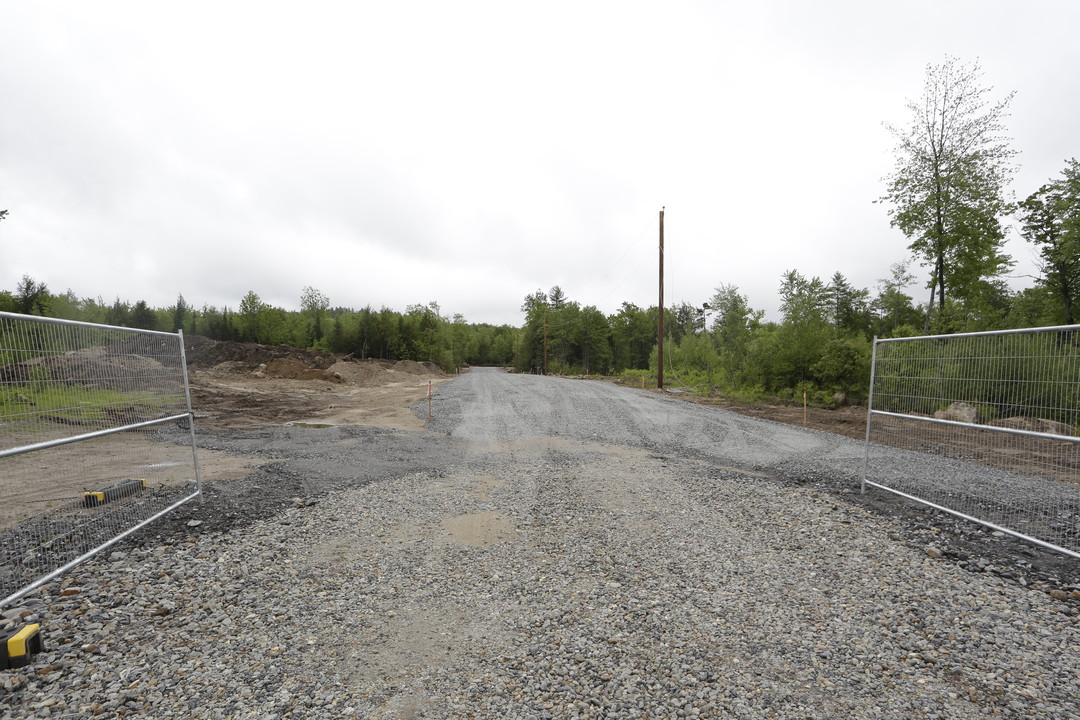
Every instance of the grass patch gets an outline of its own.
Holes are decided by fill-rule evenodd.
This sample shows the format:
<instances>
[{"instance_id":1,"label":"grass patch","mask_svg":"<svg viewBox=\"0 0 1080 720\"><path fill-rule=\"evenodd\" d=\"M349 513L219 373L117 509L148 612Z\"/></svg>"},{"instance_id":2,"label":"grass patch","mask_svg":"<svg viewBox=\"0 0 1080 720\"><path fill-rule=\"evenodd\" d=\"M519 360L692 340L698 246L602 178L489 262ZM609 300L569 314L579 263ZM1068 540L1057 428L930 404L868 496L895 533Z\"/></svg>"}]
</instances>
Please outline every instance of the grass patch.
<instances>
[{"instance_id":1,"label":"grass patch","mask_svg":"<svg viewBox=\"0 0 1080 720\"><path fill-rule=\"evenodd\" d=\"M157 417L173 409L176 405L177 399L148 392L124 392L75 384L48 384L37 382L0 387L0 417L8 418L23 417L35 417L74 424L97 425L114 422L119 414Z\"/></svg>"}]
</instances>

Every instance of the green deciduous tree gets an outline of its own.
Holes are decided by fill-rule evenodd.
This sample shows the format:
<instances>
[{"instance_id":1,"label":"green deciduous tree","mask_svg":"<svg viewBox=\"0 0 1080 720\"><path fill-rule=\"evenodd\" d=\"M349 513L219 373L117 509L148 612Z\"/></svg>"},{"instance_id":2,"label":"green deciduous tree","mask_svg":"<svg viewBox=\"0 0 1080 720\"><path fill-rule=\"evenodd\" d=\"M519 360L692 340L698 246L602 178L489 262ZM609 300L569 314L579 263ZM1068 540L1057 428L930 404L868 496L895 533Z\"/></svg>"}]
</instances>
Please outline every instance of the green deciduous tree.
<instances>
[{"instance_id":1,"label":"green deciduous tree","mask_svg":"<svg viewBox=\"0 0 1080 720\"><path fill-rule=\"evenodd\" d=\"M63 293L50 295L50 314L55 317L85 322L100 323L104 322L105 314L107 309L99 299L89 298L78 298L73 290L69 289Z\"/></svg>"},{"instance_id":2,"label":"green deciduous tree","mask_svg":"<svg viewBox=\"0 0 1080 720\"><path fill-rule=\"evenodd\" d=\"M316 343L322 339L324 334L323 325L323 319L329 307L329 299L318 290L310 286L306 286L302 291L301 300L301 311L307 317L308 325L308 344Z\"/></svg>"},{"instance_id":3,"label":"green deciduous tree","mask_svg":"<svg viewBox=\"0 0 1080 720\"><path fill-rule=\"evenodd\" d=\"M1062 309L1061 318L1066 325L1075 322L1074 304L1080 291L1080 161L1073 159L1067 161L1062 177L1051 181L1020 203L1021 235L1037 247L1042 261L1042 284L1060 300Z\"/></svg>"},{"instance_id":4,"label":"green deciduous tree","mask_svg":"<svg viewBox=\"0 0 1080 720\"><path fill-rule=\"evenodd\" d=\"M576 345L579 350L583 371L587 374L591 372L596 373L607 373L611 368L613 357L610 341L610 328L607 317L594 306L587 306L581 310L578 322Z\"/></svg>"},{"instance_id":5,"label":"green deciduous tree","mask_svg":"<svg viewBox=\"0 0 1080 720\"><path fill-rule=\"evenodd\" d=\"M611 334L613 372L620 372L626 369L648 369L651 350L656 343L656 326L648 311L642 309L633 303L623 302L619 311L608 318Z\"/></svg>"},{"instance_id":6,"label":"green deciduous tree","mask_svg":"<svg viewBox=\"0 0 1080 720\"><path fill-rule=\"evenodd\" d=\"M708 304L698 307L684 300L665 310L665 334L677 343L685 336L696 334L705 329L706 321L706 314L709 308Z\"/></svg>"},{"instance_id":7,"label":"green deciduous tree","mask_svg":"<svg viewBox=\"0 0 1080 720\"><path fill-rule=\"evenodd\" d=\"M785 322L799 323L809 321L826 321L830 300L826 285L817 276L807 279L796 270L788 270L783 275L780 289L781 307Z\"/></svg>"},{"instance_id":8,"label":"green deciduous tree","mask_svg":"<svg viewBox=\"0 0 1080 720\"><path fill-rule=\"evenodd\" d=\"M1025 328L1063 324L1061 299L1052 292L1045 284L1040 282L1033 287L1026 288L1015 294L1011 299L1009 313L1005 323L1005 327L1016 328Z\"/></svg>"},{"instance_id":9,"label":"green deciduous tree","mask_svg":"<svg viewBox=\"0 0 1080 720\"><path fill-rule=\"evenodd\" d=\"M240 339L257 343L260 336L260 317L263 312L265 305L257 293L249 290L241 300L239 305L240 325Z\"/></svg>"},{"instance_id":10,"label":"green deciduous tree","mask_svg":"<svg viewBox=\"0 0 1080 720\"><path fill-rule=\"evenodd\" d=\"M580 360L580 355L576 352L578 335L580 331L580 322L581 308L578 302L565 300L558 309L553 307L548 312L547 326L548 348L548 371L561 374L574 372L571 366Z\"/></svg>"},{"instance_id":11,"label":"green deciduous tree","mask_svg":"<svg viewBox=\"0 0 1080 720\"><path fill-rule=\"evenodd\" d=\"M740 293L738 287L733 284L724 284L717 287L715 292L708 304L709 309L714 315L711 331L721 366L725 374L728 385L733 388L746 382L748 353L753 332L759 326L764 311L755 311L748 305L748 298Z\"/></svg>"},{"instance_id":12,"label":"green deciduous tree","mask_svg":"<svg viewBox=\"0 0 1080 720\"><path fill-rule=\"evenodd\" d=\"M832 339L824 347L819 360L810 368L816 379L828 390L838 390L848 396L854 389L868 385L870 353L870 347L867 339Z\"/></svg>"},{"instance_id":13,"label":"green deciduous tree","mask_svg":"<svg viewBox=\"0 0 1080 720\"><path fill-rule=\"evenodd\" d=\"M819 359L827 342L832 338L833 332L828 320L829 298L826 286L817 276L807 280L796 269L783 273L780 290L781 304L784 320L770 340L774 343L771 376L767 380L773 389L793 388L813 378L812 367Z\"/></svg>"},{"instance_id":14,"label":"green deciduous tree","mask_svg":"<svg viewBox=\"0 0 1080 720\"><path fill-rule=\"evenodd\" d=\"M948 56L942 64L927 66L923 96L917 101L908 101L911 123L907 129L886 125L897 140L895 169L887 178L886 194L879 200L891 204L891 223L911 239L910 248L923 265L930 265L939 310L943 310L950 294L964 298L984 279L999 276L1012 262L1002 251L1004 234L1000 219L1011 210L1004 190L1015 170L1012 160L1016 154L1004 136L1004 121L1013 93L996 102L989 98L992 89L981 85L982 73L979 64L966 65Z\"/></svg>"},{"instance_id":15,"label":"green deciduous tree","mask_svg":"<svg viewBox=\"0 0 1080 720\"><path fill-rule=\"evenodd\" d=\"M723 360L711 338L705 333L684 335L681 340L666 352L665 363L673 381L695 387L699 391L708 394L719 384L723 373Z\"/></svg>"}]
</instances>

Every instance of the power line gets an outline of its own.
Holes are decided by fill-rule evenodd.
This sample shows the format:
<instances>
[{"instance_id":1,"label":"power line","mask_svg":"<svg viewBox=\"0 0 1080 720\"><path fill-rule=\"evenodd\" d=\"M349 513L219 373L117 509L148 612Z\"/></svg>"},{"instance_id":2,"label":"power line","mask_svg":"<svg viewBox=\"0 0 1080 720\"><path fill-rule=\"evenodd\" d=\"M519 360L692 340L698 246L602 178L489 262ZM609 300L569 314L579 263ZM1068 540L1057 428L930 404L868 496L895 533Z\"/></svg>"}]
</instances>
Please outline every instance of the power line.
<instances>
[{"instance_id":1,"label":"power line","mask_svg":"<svg viewBox=\"0 0 1080 720\"><path fill-rule=\"evenodd\" d=\"M634 249L644 236L646 231L652 226L654 219L650 216L649 220L638 234L634 241L631 243L623 253L601 277L597 280L597 284L601 284L611 273L620 262Z\"/></svg>"},{"instance_id":2,"label":"power line","mask_svg":"<svg viewBox=\"0 0 1080 720\"><path fill-rule=\"evenodd\" d=\"M656 221L655 217L651 216L634 239L627 247L619 257L596 282L594 286L599 287L612 273L639 245L649 229L655 225ZM609 290L597 301L597 305L601 304L638 273L642 266L652 258L651 249L643 253L641 258L631 271L623 279L611 286ZM569 324L569 322L550 324L548 328L556 328ZM587 293L574 292L580 296Z\"/></svg>"}]
</instances>

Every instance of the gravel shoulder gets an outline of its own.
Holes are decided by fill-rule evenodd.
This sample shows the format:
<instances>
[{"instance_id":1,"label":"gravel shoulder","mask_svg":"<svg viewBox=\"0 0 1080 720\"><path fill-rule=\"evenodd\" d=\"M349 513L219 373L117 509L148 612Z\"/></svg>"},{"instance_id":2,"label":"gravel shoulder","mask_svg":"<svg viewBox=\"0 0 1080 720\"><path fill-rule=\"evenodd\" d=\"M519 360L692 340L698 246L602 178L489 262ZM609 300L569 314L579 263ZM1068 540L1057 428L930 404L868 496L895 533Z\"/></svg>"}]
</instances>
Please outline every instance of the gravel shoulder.
<instances>
[{"instance_id":1,"label":"gravel shoulder","mask_svg":"<svg viewBox=\"0 0 1080 720\"><path fill-rule=\"evenodd\" d=\"M200 431L200 444L219 452L267 460L246 480L215 483L212 496L37 592L25 607L44 619L48 648L31 667L0 676L0 717L387 718L575 718L715 717L886 718L1080 717L1080 627L1072 600L1056 600L1042 589L1070 589L1075 570L1037 550L1015 555L1006 541L922 511L898 512L850 491L862 446L834 435L794 428L600 383L474 371L438 388L430 429L264 427ZM967 542L988 563L962 562ZM932 560L924 550L931 542L952 551ZM1044 570L1015 566L1016 557Z\"/></svg>"}]
</instances>

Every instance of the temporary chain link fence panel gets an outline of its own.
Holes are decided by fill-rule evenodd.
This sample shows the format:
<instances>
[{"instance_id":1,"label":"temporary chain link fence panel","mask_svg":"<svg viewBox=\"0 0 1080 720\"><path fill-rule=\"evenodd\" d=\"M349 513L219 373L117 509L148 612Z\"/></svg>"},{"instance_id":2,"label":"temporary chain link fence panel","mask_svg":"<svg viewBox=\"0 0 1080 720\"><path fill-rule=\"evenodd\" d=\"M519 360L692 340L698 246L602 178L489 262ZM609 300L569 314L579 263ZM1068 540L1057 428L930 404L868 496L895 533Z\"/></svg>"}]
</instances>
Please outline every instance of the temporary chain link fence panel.
<instances>
[{"instance_id":1,"label":"temporary chain link fence panel","mask_svg":"<svg viewBox=\"0 0 1080 720\"><path fill-rule=\"evenodd\" d=\"M66 321L0 312L0 598L0 606L6 605L200 494L201 489L182 335Z\"/></svg>"},{"instance_id":2,"label":"temporary chain link fence panel","mask_svg":"<svg viewBox=\"0 0 1080 720\"><path fill-rule=\"evenodd\" d=\"M1075 557L1080 557L1080 376L1080 325L1020 330L875 340L867 421L864 484L893 492Z\"/></svg>"}]
</instances>

